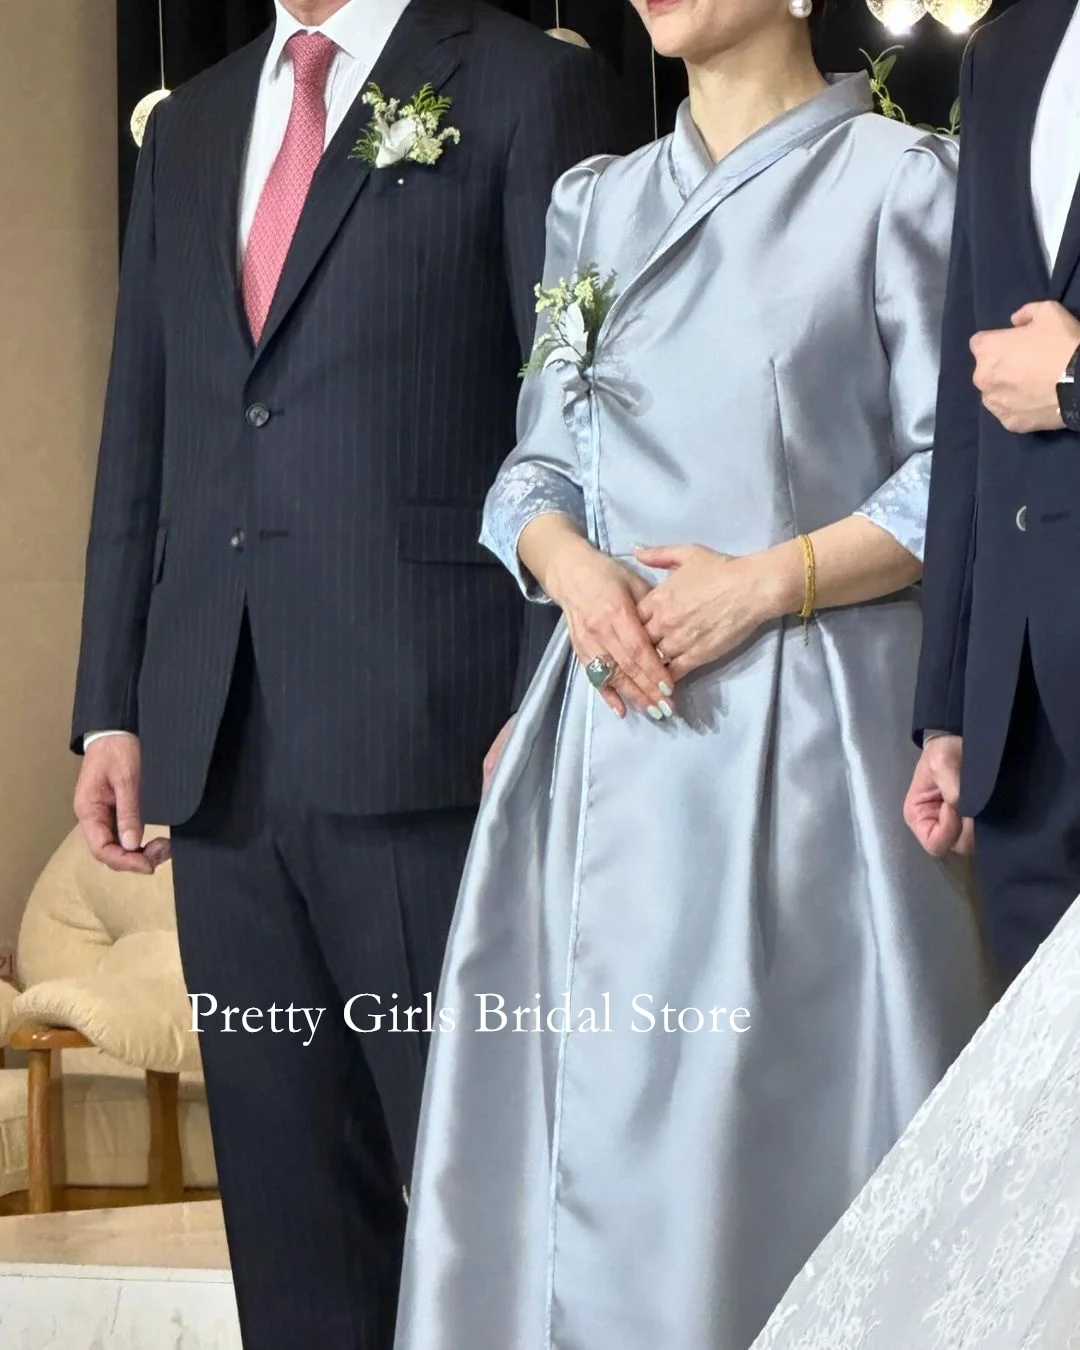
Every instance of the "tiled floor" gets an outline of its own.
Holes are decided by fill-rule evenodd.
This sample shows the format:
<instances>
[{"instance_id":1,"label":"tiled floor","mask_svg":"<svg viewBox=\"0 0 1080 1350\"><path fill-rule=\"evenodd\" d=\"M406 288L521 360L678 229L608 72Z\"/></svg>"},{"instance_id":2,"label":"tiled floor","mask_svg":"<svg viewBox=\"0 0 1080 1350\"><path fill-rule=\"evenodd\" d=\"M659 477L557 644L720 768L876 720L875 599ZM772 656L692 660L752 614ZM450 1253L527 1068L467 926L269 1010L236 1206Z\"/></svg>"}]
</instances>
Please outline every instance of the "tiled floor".
<instances>
[{"instance_id":1,"label":"tiled floor","mask_svg":"<svg viewBox=\"0 0 1080 1350\"><path fill-rule=\"evenodd\" d=\"M240 1341L219 1204L202 1203L0 1219L0 1345L5 1350L177 1350L240 1350Z\"/></svg>"}]
</instances>

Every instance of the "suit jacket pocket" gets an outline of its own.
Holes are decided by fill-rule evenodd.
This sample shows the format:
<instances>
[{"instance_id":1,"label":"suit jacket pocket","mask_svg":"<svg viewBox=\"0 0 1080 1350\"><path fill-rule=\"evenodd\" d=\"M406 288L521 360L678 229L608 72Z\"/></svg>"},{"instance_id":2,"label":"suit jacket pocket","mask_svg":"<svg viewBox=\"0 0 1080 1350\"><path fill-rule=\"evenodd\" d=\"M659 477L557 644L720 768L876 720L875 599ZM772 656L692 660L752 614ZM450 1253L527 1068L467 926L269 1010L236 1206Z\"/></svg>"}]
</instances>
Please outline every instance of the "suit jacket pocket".
<instances>
[{"instance_id":1,"label":"suit jacket pocket","mask_svg":"<svg viewBox=\"0 0 1080 1350\"><path fill-rule=\"evenodd\" d=\"M482 507L456 504L426 503L406 506L399 515L398 538L399 557L404 561L466 565L499 565L497 559L478 543L482 518Z\"/></svg>"},{"instance_id":2,"label":"suit jacket pocket","mask_svg":"<svg viewBox=\"0 0 1080 1350\"><path fill-rule=\"evenodd\" d=\"M161 582L164 572L165 564L166 546L168 535L168 524L163 522L158 525L155 542L152 575L152 582L155 587Z\"/></svg>"}]
</instances>

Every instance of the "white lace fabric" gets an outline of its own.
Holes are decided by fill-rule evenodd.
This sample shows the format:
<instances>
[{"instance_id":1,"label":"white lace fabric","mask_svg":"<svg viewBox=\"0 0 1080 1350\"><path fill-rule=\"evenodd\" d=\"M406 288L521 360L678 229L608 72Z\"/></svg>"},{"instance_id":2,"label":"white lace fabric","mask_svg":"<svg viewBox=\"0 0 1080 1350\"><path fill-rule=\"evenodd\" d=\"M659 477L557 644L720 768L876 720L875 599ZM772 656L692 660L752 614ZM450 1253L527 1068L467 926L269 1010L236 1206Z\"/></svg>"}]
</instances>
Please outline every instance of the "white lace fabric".
<instances>
[{"instance_id":1,"label":"white lace fabric","mask_svg":"<svg viewBox=\"0 0 1080 1350\"><path fill-rule=\"evenodd\" d=\"M1080 906L1078 902L1004 998L841 1221L795 1281L751 1350L1080 1350Z\"/></svg>"}]
</instances>

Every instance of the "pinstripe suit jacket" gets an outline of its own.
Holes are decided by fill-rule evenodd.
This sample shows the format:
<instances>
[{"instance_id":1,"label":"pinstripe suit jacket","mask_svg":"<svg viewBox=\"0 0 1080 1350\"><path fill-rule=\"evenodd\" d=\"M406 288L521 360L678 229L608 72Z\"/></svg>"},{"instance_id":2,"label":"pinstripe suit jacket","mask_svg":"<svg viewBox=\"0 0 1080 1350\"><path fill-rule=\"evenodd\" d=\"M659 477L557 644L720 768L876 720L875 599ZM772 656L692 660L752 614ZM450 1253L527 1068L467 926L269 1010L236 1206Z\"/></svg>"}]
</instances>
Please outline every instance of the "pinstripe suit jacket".
<instances>
[{"instance_id":1,"label":"pinstripe suit jacket","mask_svg":"<svg viewBox=\"0 0 1080 1350\"><path fill-rule=\"evenodd\" d=\"M513 582L477 544L483 499L514 439L517 373L534 330L532 287L542 273L545 209L556 176L589 153L620 148L600 70L590 56L473 0L413 0L371 76L389 96L406 97L428 81L454 102L449 119L463 133L436 165L374 170L349 155L370 114L358 100L320 164L260 342L254 348L243 317L236 268L237 213L243 157L269 34L191 82L155 110L141 155L128 231L89 546L72 746L94 729L129 729L142 738L144 818L177 825L191 816L201 799L247 609L280 772L297 806L338 813L372 814L468 805L478 800L481 756L511 707L515 682L535 656Z\"/></svg>"}]
</instances>

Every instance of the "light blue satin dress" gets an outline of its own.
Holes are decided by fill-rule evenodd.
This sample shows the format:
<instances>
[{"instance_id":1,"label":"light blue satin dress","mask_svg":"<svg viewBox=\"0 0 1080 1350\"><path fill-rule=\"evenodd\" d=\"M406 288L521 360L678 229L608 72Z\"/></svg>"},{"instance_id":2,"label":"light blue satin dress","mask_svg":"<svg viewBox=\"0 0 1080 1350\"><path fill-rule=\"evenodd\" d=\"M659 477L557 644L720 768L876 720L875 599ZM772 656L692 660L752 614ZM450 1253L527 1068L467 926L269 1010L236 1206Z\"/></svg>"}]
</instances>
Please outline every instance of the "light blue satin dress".
<instances>
[{"instance_id":1,"label":"light blue satin dress","mask_svg":"<svg viewBox=\"0 0 1080 1350\"><path fill-rule=\"evenodd\" d=\"M819 614L806 635L798 620L770 623L738 652L680 684L674 721L617 720L591 690L560 629L530 691L477 827L447 956L414 1180L397 1350L746 1350L803 1262L844 1210L979 1024L987 1007L974 915L961 881L918 849L900 814L914 759L909 723L920 634L918 592ZM923 541L956 146L873 115L866 78L854 76L777 120L714 167L684 105L674 135L626 159L592 159L560 180L549 216L547 282L589 265L617 273L617 294L587 378L570 364L525 381L518 443L489 496L484 539L540 601L517 559L517 536L541 512L568 512L604 551L629 560L636 543L695 543L747 555L859 511L918 555Z\"/></svg>"}]
</instances>

